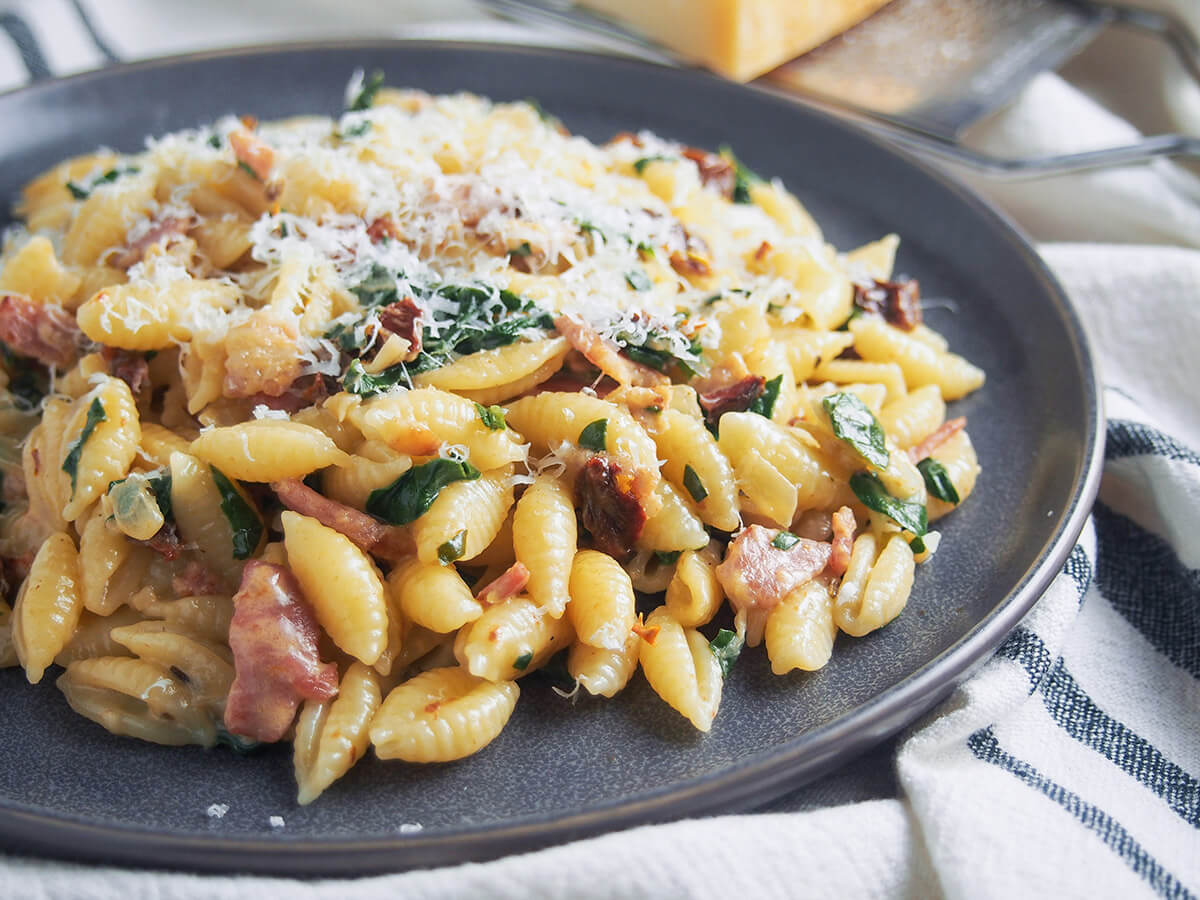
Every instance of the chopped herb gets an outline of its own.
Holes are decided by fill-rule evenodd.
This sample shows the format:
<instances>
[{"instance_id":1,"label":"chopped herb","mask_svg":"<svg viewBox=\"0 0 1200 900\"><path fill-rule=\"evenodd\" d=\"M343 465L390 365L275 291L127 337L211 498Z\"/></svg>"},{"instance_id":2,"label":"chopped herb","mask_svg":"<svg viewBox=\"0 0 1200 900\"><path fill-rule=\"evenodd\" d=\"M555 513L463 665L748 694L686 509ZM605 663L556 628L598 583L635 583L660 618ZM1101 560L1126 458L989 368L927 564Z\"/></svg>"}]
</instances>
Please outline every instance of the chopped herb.
<instances>
[{"instance_id":1,"label":"chopped herb","mask_svg":"<svg viewBox=\"0 0 1200 900\"><path fill-rule=\"evenodd\" d=\"M532 249L530 244L528 241L524 241L516 248L509 249L508 253L510 256L527 257L532 254Z\"/></svg>"},{"instance_id":2,"label":"chopped herb","mask_svg":"<svg viewBox=\"0 0 1200 900\"><path fill-rule=\"evenodd\" d=\"M633 270L625 274L625 279L629 286L636 291L642 292L652 289L653 283L643 270Z\"/></svg>"},{"instance_id":3,"label":"chopped herb","mask_svg":"<svg viewBox=\"0 0 1200 900\"><path fill-rule=\"evenodd\" d=\"M454 304L457 308L454 312L434 311L435 321L424 328L421 355L407 367L413 373L439 367L457 356L509 345L520 339L524 332L532 330L549 330L554 327L552 316L534 303L508 291L485 286L465 285L443 285L432 290L433 294ZM499 308L492 302L494 298L500 301Z\"/></svg>"},{"instance_id":4,"label":"chopped herb","mask_svg":"<svg viewBox=\"0 0 1200 900\"><path fill-rule=\"evenodd\" d=\"M671 339L671 334L667 327L655 325L646 332L637 335L622 330L612 336L624 354L635 362L668 374L676 365L688 378L707 370L701 358L702 348L695 338L688 342L686 349L679 350L679 342ZM678 325L683 319L682 314L671 324Z\"/></svg>"},{"instance_id":5,"label":"chopped herb","mask_svg":"<svg viewBox=\"0 0 1200 900\"><path fill-rule=\"evenodd\" d=\"M720 150L721 154L733 164L735 172L735 183L731 198L734 203L748 204L753 202L749 189L756 183L760 183L763 179L742 163L728 146L723 146Z\"/></svg>"},{"instance_id":6,"label":"chopped herb","mask_svg":"<svg viewBox=\"0 0 1200 900\"><path fill-rule=\"evenodd\" d=\"M928 528L927 511L923 505L898 499L889 494L875 474L859 472L850 477L850 486L857 497L865 506L890 518L906 530L919 537L925 535Z\"/></svg>"},{"instance_id":7,"label":"chopped herb","mask_svg":"<svg viewBox=\"0 0 1200 900\"><path fill-rule=\"evenodd\" d=\"M338 137L342 139L362 137L370 131L373 126L372 120L364 119L337 133Z\"/></svg>"},{"instance_id":8,"label":"chopped herb","mask_svg":"<svg viewBox=\"0 0 1200 900\"><path fill-rule=\"evenodd\" d=\"M519 671L525 671L533 659L533 654L531 651L527 651L516 658L513 663L513 668Z\"/></svg>"},{"instance_id":9,"label":"chopped herb","mask_svg":"<svg viewBox=\"0 0 1200 900\"><path fill-rule=\"evenodd\" d=\"M960 497L945 467L938 461L931 457L926 457L917 463L917 467L922 475L929 493L935 497L947 503L956 504L960 503Z\"/></svg>"},{"instance_id":10,"label":"chopped herb","mask_svg":"<svg viewBox=\"0 0 1200 900\"><path fill-rule=\"evenodd\" d=\"M263 533L263 523L257 512L237 489L232 481L214 466L209 466L212 476L220 494L220 504L223 512L231 527L232 533L233 553L234 559L248 559L258 546Z\"/></svg>"},{"instance_id":11,"label":"chopped herb","mask_svg":"<svg viewBox=\"0 0 1200 900\"><path fill-rule=\"evenodd\" d=\"M206 144L213 149L220 149L222 146L222 139L219 133L214 132L207 138Z\"/></svg>"},{"instance_id":12,"label":"chopped herb","mask_svg":"<svg viewBox=\"0 0 1200 900\"><path fill-rule=\"evenodd\" d=\"M107 421L107 416L100 400L97 396L92 401L87 411L84 425L79 435L70 445L61 467L62 471L70 475L73 497L77 481L77 471L84 446L99 423Z\"/></svg>"},{"instance_id":13,"label":"chopped herb","mask_svg":"<svg viewBox=\"0 0 1200 900\"><path fill-rule=\"evenodd\" d=\"M785 551L790 549L798 543L801 538L787 531L781 531L771 542L771 546L777 549Z\"/></svg>"},{"instance_id":14,"label":"chopped herb","mask_svg":"<svg viewBox=\"0 0 1200 900\"><path fill-rule=\"evenodd\" d=\"M260 182L262 180L254 169L245 161L239 160L237 163L237 168L243 171L253 179Z\"/></svg>"},{"instance_id":15,"label":"chopped herb","mask_svg":"<svg viewBox=\"0 0 1200 900\"><path fill-rule=\"evenodd\" d=\"M692 497L697 503L702 502L708 496L708 492L697 473L690 465L686 465L684 471L683 482L684 486Z\"/></svg>"},{"instance_id":16,"label":"chopped herb","mask_svg":"<svg viewBox=\"0 0 1200 900\"><path fill-rule=\"evenodd\" d=\"M658 563L665 566L674 565L678 560L682 552L681 550L675 550L673 551L654 551L654 555Z\"/></svg>"},{"instance_id":17,"label":"chopped herb","mask_svg":"<svg viewBox=\"0 0 1200 900\"><path fill-rule=\"evenodd\" d=\"M762 392L752 402L748 408L749 412L756 413L768 419L772 418L782 385L782 374L764 383Z\"/></svg>"},{"instance_id":18,"label":"chopped herb","mask_svg":"<svg viewBox=\"0 0 1200 900\"><path fill-rule=\"evenodd\" d=\"M370 108L374 103L376 96L384 83L384 75L382 71L376 70L365 78L361 86L349 104L348 111L360 111Z\"/></svg>"},{"instance_id":19,"label":"chopped herb","mask_svg":"<svg viewBox=\"0 0 1200 900\"><path fill-rule=\"evenodd\" d=\"M886 447L884 430L870 410L857 395L851 392L839 392L822 398L822 405L829 417L834 435L848 445L872 466L882 469L887 467L890 456Z\"/></svg>"},{"instance_id":20,"label":"chopped herb","mask_svg":"<svg viewBox=\"0 0 1200 900\"><path fill-rule=\"evenodd\" d=\"M719 630L715 638L709 642L709 646L720 666L723 678L728 676L733 664L738 658L743 647L743 642L734 631L724 628Z\"/></svg>"},{"instance_id":21,"label":"chopped herb","mask_svg":"<svg viewBox=\"0 0 1200 900\"><path fill-rule=\"evenodd\" d=\"M655 405L657 406L650 406L644 408L644 412L655 414L660 414L662 411L662 407Z\"/></svg>"},{"instance_id":22,"label":"chopped herb","mask_svg":"<svg viewBox=\"0 0 1200 900\"><path fill-rule=\"evenodd\" d=\"M440 367L458 356L512 344L529 331L554 329L552 316L534 303L511 292L480 284L472 285L442 285L422 290L409 286L418 295L443 302L433 304L433 321L426 323L422 333L422 351L415 360L405 365L407 372L414 374ZM405 279L402 274L376 263L365 278L350 288L366 311L364 317L356 321L337 323L324 334L326 338L335 342L343 352L350 354L360 353L370 343L372 329L366 326L373 310L401 300L400 282ZM446 309L446 300L455 308Z\"/></svg>"},{"instance_id":23,"label":"chopped herb","mask_svg":"<svg viewBox=\"0 0 1200 900\"><path fill-rule=\"evenodd\" d=\"M442 565L449 565L462 557L465 551L465 544L467 536L467 529L463 529L438 547L437 556Z\"/></svg>"},{"instance_id":24,"label":"chopped herb","mask_svg":"<svg viewBox=\"0 0 1200 900\"><path fill-rule=\"evenodd\" d=\"M550 113L544 108L539 100L533 97L526 97L525 102L532 107L542 121L547 123L556 127L561 127L561 120L557 117Z\"/></svg>"},{"instance_id":25,"label":"chopped herb","mask_svg":"<svg viewBox=\"0 0 1200 900\"><path fill-rule=\"evenodd\" d=\"M262 746L262 742L230 732L220 723L216 723L216 740L218 744L228 746L238 754L246 754L255 750Z\"/></svg>"},{"instance_id":26,"label":"chopped herb","mask_svg":"<svg viewBox=\"0 0 1200 900\"><path fill-rule=\"evenodd\" d=\"M485 407L477 402L475 406L478 414L482 422L489 430L498 431L502 431L507 429L505 411L502 407L495 405Z\"/></svg>"},{"instance_id":27,"label":"chopped herb","mask_svg":"<svg viewBox=\"0 0 1200 900\"><path fill-rule=\"evenodd\" d=\"M138 173L139 169L133 166L117 166L93 178L85 186L72 181L67 181L65 186L76 200L84 200L100 185L112 183L125 175Z\"/></svg>"},{"instance_id":28,"label":"chopped herb","mask_svg":"<svg viewBox=\"0 0 1200 900\"><path fill-rule=\"evenodd\" d=\"M650 163L657 161L671 161L671 157L659 154L638 158L634 163L633 166L638 175L643 175L646 168Z\"/></svg>"},{"instance_id":29,"label":"chopped herb","mask_svg":"<svg viewBox=\"0 0 1200 900\"><path fill-rule=\"evenodd\" d=\"M845 332L849 330L849 324L856 319L863 315L862 309L856 306L851 309L850 314L844 322L836 330Z\"/></svg>"},{"instance_id":30,"label":"chopped herb","mask_svg":"<svg viewBox=\"0 0 1200 900\"><path fill-rule=\"evenodd\" d=\"M403 363L398 363L374 374L367 373L359 359L351 362L342 381L343 390L361 396L371 396L392 390L407 380L407 372Z\"/></svg>"},{"instance_id":31,"label":"chopped herb","mask_svg":"<svg viewBox=\"0 0 1200 900\"><path fill-rule=\"evenodd\" d=\"M702 306L707 307L711 306L723 298L723 294L719 292L706 297L701 303Z\"/></svg>"},{"instance_id":32,"label":"chopped herb","mask_svg":"<svg viewBox=\"0 0 1200 900\"><path fill-rule=\"evenodd\" d=\"M46 370L39 364L29 358L16 355L5 343L0 343L0 357L3 361L3 369L8 373L9 379L8 389L14 400L14 404L19 411L27 413L38 409L49 388L49 382Z\"/></svg>"},{"instance_id":33,"label":"chopped herb","mask_svg":"<svg viewBox=\"0 0 1200 900\"><path fill-rule=\"evenodd\" d=\"M927 548L922 536L915 536L909 543L911 549L914 554L924 553Z\"/></svg>"},{"instance_id":34,"label":"chopped herb","mask_svg":"<svg viewBox=\"0 0 1200 900\"><path fill-rule=\"evenodd\" d=\"M355 294L361 305L368 308L387 305L400 300L396 283L400 275L377 263L373 263L367 276L350 289L351 293Z\"/></svg>"},{"instance_id":35,"label":"chopped herb","mask_svg":"<svg viewBox=\"0 0 1200 900\"><path fill-rule=\"evenodd\" d=\"M605 239L604 232L598 227L589 221L581 220L576 223L581 233L594 233L600 236L601 239Z\"/></svg>"},{"instance_id":36,"label":"chopped herb","mask_svg":"<svg viewBox=\"0 0 1200 900\"><path fill-rule=\"evenodd\" d=\"M606 452L606 437L607 419L598 419L585 426L581 432L577 442L580 447L598 452Z\"/></svg>"},{"instance_id":37,"label":"chopped herb","mask_svg":"<svg viewBox=\"0 0 1200 900\"><path fill-rule=\"evenodd\" d=\"M655 248L647 242L639 242L637 245L637 249L639 253L651 256L655 256Z\"/></svg>"},{"instance_id":38,"label":"chopped herb","mask_svg":"<svg viewBox=\"0 0 1200 900\"><path fill-rule=\"evenodd\" d=\"M147 483L153 493L160 511L165 521L171 520L173 516L173 509L171 495L172 480L169 470L162 469L147 476Z\"/></svg>"},{"instance_id":39,"label":"chopped herb","mask_svg":"<svg viewBox=\"0 0 1200 900\"><path fill-rule=\"evenodd\" d=\"M368 497L366 507L367 512L392 524L401 525L414 521L427 511L443 488L454 482L476 480L481 476L481 472L468 462L460 462L443 458L439 458L410 469L394 481L390 486L372 491Z\"/></svg>"}]
</instances>

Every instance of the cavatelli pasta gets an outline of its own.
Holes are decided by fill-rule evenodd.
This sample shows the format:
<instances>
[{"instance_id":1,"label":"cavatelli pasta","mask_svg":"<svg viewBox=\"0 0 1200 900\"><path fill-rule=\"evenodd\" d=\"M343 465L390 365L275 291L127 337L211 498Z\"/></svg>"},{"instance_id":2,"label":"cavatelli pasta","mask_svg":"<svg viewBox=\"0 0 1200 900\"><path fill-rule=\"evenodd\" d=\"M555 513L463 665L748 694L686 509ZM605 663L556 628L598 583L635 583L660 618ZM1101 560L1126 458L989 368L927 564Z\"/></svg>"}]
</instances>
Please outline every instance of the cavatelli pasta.
<instances>
[{"instance_id":1,"label":"cavatelli pasta","mask_svg":"<svg viewBox=\"0 0 1200 900\"><path fill-rule=\"evenodd\" d=\"M916 282L892 275L899 240L893 234L841 254L782 183L754 178L733 158L641 135L600 146L562 133L531 106L369 87L341 121L312 117L272 123L230 118L120 154L106 150L60 163L27 185L17 206L20 223L0 250L0 472L2 476L0 666L20 665L33 683L52 671L71 708L114 733L171 745L291 740L299 804L312 803L373 746L377 758L444 763L481 750L502 731L519 697L517 680L539 669L597 698L611 698L638 677L701 732L714 727L725 678L741 647L764 642L773 672L817 671L832 657L837 632L862 637L898 616L943 535L928 529L975 490L981 462L951 402L983 385L984 375L922 319Z\"/></svg>"}]
</instances>

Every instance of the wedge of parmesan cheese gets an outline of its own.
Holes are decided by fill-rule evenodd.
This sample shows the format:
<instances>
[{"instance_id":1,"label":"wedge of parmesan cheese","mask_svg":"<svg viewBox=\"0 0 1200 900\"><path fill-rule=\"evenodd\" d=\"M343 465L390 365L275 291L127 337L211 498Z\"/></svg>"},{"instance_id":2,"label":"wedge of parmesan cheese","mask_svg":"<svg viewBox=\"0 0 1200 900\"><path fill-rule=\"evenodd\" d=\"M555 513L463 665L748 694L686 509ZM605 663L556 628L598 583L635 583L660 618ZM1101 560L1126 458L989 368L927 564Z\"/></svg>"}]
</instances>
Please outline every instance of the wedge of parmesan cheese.
<instances>
[{"instance_id":1,"label":"wedge of parmesan cheese","mask_svg":"<svg viewBox=\"0 0 1200 900\"><path fill-rule=\"evenodd\" d=\"M632 28L690 60L695 61L739 82L754 78L842 33L879 9L889 0L661 0L649 3L639 0L581 0L581 5Z\"/></svg>"}]
</instances>

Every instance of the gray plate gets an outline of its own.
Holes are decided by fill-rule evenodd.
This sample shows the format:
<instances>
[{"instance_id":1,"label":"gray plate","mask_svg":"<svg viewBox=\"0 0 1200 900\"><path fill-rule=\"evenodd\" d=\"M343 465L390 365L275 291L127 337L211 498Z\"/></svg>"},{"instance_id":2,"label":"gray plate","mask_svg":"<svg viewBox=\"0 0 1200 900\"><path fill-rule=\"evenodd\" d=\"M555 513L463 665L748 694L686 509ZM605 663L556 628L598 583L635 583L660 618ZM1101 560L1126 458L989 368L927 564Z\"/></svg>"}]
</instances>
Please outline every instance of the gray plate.
<instances>
[{"instance_id":1,"label":"gray plate","mask_svg":"<svg viewBox=\"0 0 1200 900\"><path fill-rule=\"evenodd\" d=\"M488 46L413 42L259 49L150 62L38 85L0 98L0 196L13 198L24 181L65 156L105 145L135 151L144 136L207 122L228 111L270 117L340 110L344 85L355 66L384 68L390 83L441 92L470 90L502 100L535 96L574 131L596 140L640 127L705 148L729 142L755 171L780 175L811 209L834 243L846 249L894 230L904 238L897 268L920 278L926 296L955 301L929 309L928 320L989 374L988 386L953 409L967 416L985 470L972 501L946 521L943 549L919 572L908 609L890 626L862 640L839 638L832 662L819 673L772 677L763 652L748 652L733 670L712 733L702 736L654 696L641 678L615 700L568 703L529 679L510 726L483 752L459 763L424 767L365 760L309 808L296 807L288 752L278 748L244 758L227 751L158 747L115 737L70 711L50 678L30 688L15 669L1 672L0 838L8 849L130 864L289 874L355 874L485 858L653 820L749 808L835 767L908 723L942 697L996 646L1036 599L1065 559L1091 505L1099 472L1101 414L1093 366L1078 321L1045 267L1010 225L963 188L840 122L774 96L700 74L578 53ZM222 820L206 817L208 805L229 804ZM420 823L422 831L401 834L404 823ZM286 828L271 830L273 815L284 817Z\"/></svg>"}]
</instances>

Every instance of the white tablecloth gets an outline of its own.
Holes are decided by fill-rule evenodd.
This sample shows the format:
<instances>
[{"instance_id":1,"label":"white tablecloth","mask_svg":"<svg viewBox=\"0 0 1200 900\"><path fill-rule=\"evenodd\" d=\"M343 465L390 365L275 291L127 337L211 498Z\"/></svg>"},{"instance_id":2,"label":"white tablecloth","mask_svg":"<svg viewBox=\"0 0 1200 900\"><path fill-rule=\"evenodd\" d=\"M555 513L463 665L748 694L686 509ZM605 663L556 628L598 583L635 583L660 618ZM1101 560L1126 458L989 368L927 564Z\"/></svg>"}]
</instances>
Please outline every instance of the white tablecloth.
<instances>
[{"instance_id":1,"label":"white tablecloth","mask_svg":"<svg viewBox=\"0 0 1200 900\"><path fill-rule=\"evenodd\" d=\"M1078 305L1103 372L1109 426L1104 481L1092 519L1053 587L983 669L922 723L864 758L754 814L703 819L637 829L489 863L347 881L308 882L108 869L0 856L0 896L51 898L240 898L250 893L304 897L495 897L500 898L665 896L836 897L1192 896L1200 892L1200 250L1200 183L1180 168L1164 163L1030 183L968 180L1042 242L1039 248ZM126 59L218 46L301 38L394 34L542 41L559 39L489 20L466 0L381 4L361 0L270 0L254 4L231 0L23 0L0 16L0 86L16 86L38 71L65 73ZM972 130L971 141L994 153L1065 152L1128 140L1138 132L1057 75L1042 75L1007 110ZM1132 40L1108 37L1069 69L1078 84L1121 101L1128 80L1163 92L1160 107L1173 127L1200 129L1200 95L1165 59ZM1173 3L1200 31L1200 8L1191 0Z\"/></svg>"}]
</instances>

